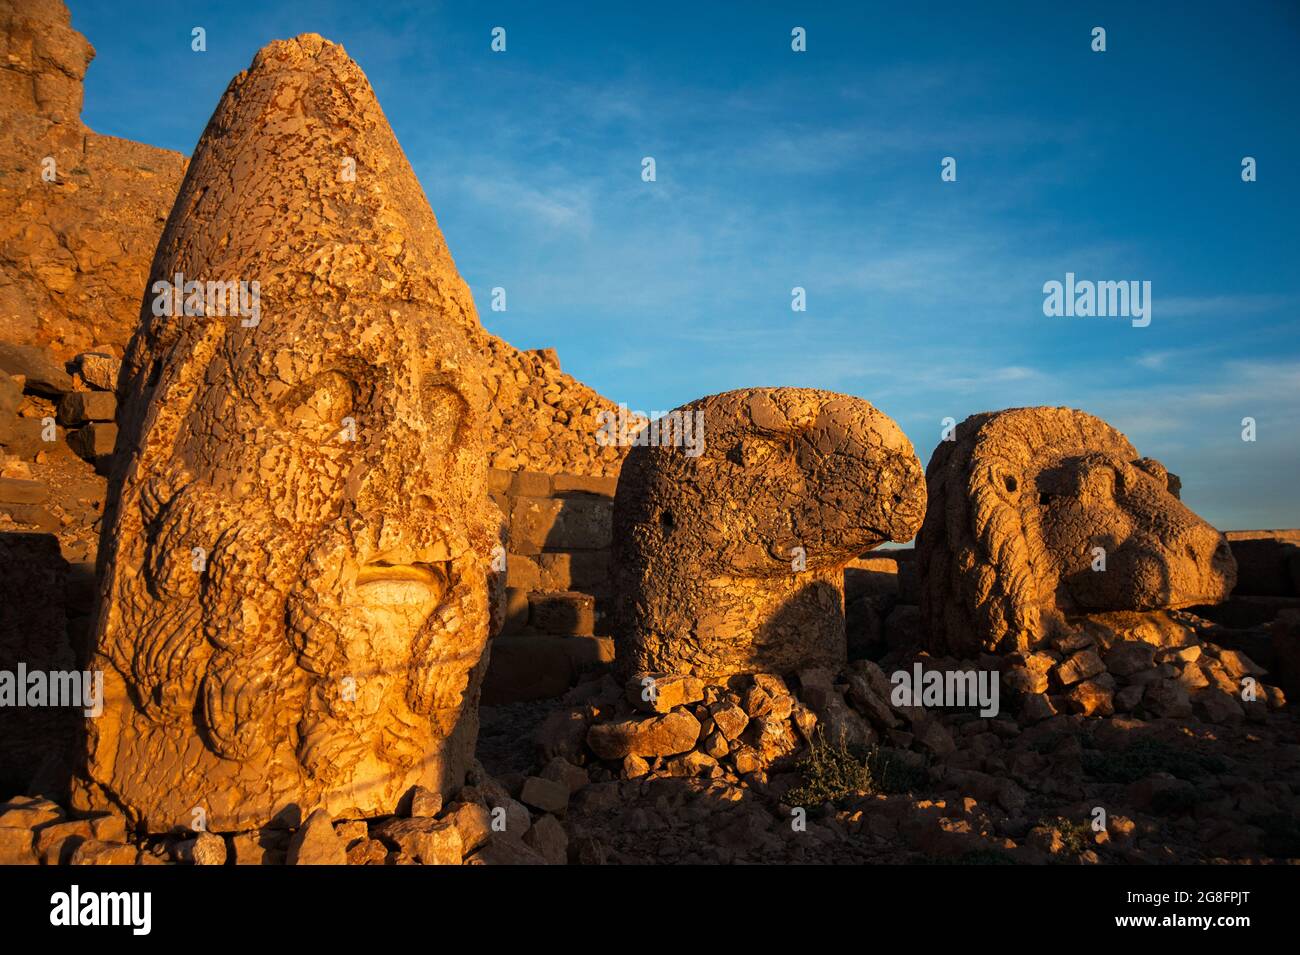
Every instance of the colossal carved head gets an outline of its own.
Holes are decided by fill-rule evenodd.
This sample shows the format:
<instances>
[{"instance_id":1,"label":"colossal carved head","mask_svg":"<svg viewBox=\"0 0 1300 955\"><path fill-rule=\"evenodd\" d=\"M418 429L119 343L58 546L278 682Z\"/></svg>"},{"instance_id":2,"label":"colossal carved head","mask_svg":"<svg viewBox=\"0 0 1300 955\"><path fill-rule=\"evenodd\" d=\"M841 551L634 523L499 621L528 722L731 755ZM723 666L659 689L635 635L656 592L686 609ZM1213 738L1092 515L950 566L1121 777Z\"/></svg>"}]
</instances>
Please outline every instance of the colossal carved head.
<instances>
[{"instance_id":1,"label":"colossal carved head","mask_svg":"<svg viewBox=\"0 0 1300 955\"><path fill-rule=\"evenodd\" d=\"M614 561L618 594L618 658L626 668L714 676L742 672L790 672L802 666L833 665L845 659L842 567L884 540L908 540L924 515L925 493L921 467L908 440L891 419L862 399L800 387L741 389L700 399L674 412L692 438L703 437L703 449L666 444L632 447L620 475L614 510Z\"/></svg>"},{"instance_id":2,"label":"colossal carved head","mask_svg":"<svg viewBox=\"0 0 1300 955\"><path fill-rule=\"evenodd\" d=\"M311 35L270 45L232 82L200 142L157 252L150 281L258 282L258 314L222 315L210 296L194 314L156 315L152 288L124 370L122 429L101 556L104 582L96 634L96 665L106 669L106 714L93 724L82 801L117 804L151 831L191 825L197 808L213 830L251 829L292 806L350 817L388 813L414 783L446 792L459 784L473 752L478 684L488 632L487 570L493 544L488 521L480 359L468 342L476 314L422 193L360 70L339 47Z\"/></svg>"},{"instance_id":3,"label":"colossal carved head","mask_svg":"<svg viewBox=\"0 0 1300 955\"><path fill-rule=\"evenodd\" d=\"M1158 461L1140 457L1126 438L1099 418L1070 408L1020 408L972 416L957 427L953 440L939 443L927 469L930 504L917 544L922 616L932 650L960 655L1033 647L1062 616L1121 610L1141 611L1216 602L1225 598L1235 584L1236 566L1224 536L1180 503L1177 482Z\"/></svg>"}]
</instances>

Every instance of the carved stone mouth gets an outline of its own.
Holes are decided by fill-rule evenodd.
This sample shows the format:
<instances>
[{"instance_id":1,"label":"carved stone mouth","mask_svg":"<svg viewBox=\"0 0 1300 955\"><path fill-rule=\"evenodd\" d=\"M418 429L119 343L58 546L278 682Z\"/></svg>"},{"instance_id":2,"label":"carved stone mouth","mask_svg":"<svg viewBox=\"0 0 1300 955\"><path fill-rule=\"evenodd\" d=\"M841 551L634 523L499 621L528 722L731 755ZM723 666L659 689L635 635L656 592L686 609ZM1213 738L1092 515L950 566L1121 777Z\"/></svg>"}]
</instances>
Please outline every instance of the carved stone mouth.
<instances>
[{"instance_id":1,"label":"carved stone mouth","mask_svg":"<svg viewBox=\"0 0 1300 955\"><path fill-rule=\"evenodd\" d=\"M357 585L361 586L378 581L417 581L433 585L445 580L445 563L433 564L422 563L398 564L385 561L377 561L364 565L358 572Z\"/></svg>"},{"instance_id":2,"label":"carved stone mouth","mask_svg":"<svg viewBox=\"0 0 1300 955\"><path fill-rule=\"evenodd\" d=\"M400 563L377 559L359 568L356 580L357 593L364 604L379 607L423 608L425 617L434 611L451 587L452 577L450 561Z\"/></svg>"}]
</instances>

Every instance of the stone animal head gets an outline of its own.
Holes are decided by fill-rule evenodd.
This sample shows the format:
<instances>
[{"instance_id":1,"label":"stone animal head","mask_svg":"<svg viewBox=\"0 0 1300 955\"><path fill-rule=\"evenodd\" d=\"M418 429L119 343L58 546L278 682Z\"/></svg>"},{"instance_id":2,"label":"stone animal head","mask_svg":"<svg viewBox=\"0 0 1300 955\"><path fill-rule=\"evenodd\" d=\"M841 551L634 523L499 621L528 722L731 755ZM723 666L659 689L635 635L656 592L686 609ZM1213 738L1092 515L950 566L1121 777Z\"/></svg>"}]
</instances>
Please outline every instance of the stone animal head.
<instances>
[{"instance_id":1,"label":"stone animal head","mask_svg":"<svg viewBox=\"0 0 1300 955\"><path fill-rule=\"evenodd\" d=\"M1066 408L1039 407L973 415L957 427L953 440L939 443L926 470L930 504L917 544L922 619L932 650L960 655L1033 647L1062 616L1120 610L1140 611L1216 602L1225 598L1235 584L1236 566L1224 537L1179 501L1177 480L1158 462L1140 456L1124 436L1095 416Z\"/></svg>"},{"instance_id":2,"label":"stone animal head","mask_svg":"<svg viewBox=\"0 0 1300 955\"><path fill-rule=\"evenodd\" d=\"M635 667L712 675L761 670L786 672L815 658L825 662L843 658L842 593L832 581L846 562L886 540L909 540L923 517L925 497L920 465L907 438L889 418L861 399L811 389L763 388L734 391L697 400L661 419L659 441L631 448L621 473L615 503L614 530L621 660ZM697 441L673 442L666 420L679 424ZM838 615L838 635L818 622Z\"/></svg>"},{"instance_id":3,"label":"stone animal head","mask_svg":"<svg viewBox=\"0 0 1300 955\"><path fill-rule=\"evenodd\" d=\"M200 142L157 253L151 282L197 281L181 290L182 314L157 314L150 294L123 373L123 431L101 556L105 581L95 640L110 705L92 729L84 799L117 804L152 831L188 824L196 806L213 830L257 827L290 806L356 816L392 812L403 791L417 783L445 791L457 786L472 756L476 695L488 632L487 569L493 542L487 507L480 361L468 338L476 314L422 193L359 69L332 43L306 36L272 44L231 84ZM220 284L258 282L259 307L230 314Z\"/></svg>"}]
</instances>

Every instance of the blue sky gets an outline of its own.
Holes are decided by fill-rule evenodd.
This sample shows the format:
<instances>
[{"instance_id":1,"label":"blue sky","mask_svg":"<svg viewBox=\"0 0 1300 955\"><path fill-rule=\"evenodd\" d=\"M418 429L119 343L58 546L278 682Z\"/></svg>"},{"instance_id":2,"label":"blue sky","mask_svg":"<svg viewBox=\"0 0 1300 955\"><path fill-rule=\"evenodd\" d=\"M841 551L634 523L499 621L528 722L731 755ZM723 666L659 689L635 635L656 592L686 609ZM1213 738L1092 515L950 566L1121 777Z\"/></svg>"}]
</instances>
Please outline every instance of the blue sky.
<instances>
[{"instance_id":1,"label":"blue sky","mask_svg":"<svg viewBox=\"0 0 1300 955\"><path fill-rule=\"evenodd\" d=\"M376 3L128 3L70 0L74 23L99 51L87 77L84 121L97 130L190 153L227 83L265 42L311 30L343 44L366 72L426 192L489 329L521 348L556 346L565 369L613 399L648 412L735 387L798 384L860 395L897 419L926 460L946 418L1017 405L1068 404L1101 415L1184 478L1184 500L1221 528L1300 527L1300 175L1300 6L1290 2L1056 4L1031 3L748 4ZM1082 279L1151 281L1152 324L1140 329L1119 318L1044 317L1042 284L1069 272ZM1259 181L1241 182L1241 157L1256 157ZM207 29L207 53L190 51L191 27ZM792 27L807 28L807 53L790 51ZM507 289L508 312L489 310L492 287ZM807 289L807 313L790 310L792 287ZM1091 52L1092 27L1107 29L1107 52ZM494 26L507 29L507 52L489 50ZM957 159L957 181L940 181L942 157ZM656 158L657 182L641 181L642 157ZM1257 419L1257 441L1240 440L1244 416Z\"/></svg>"}]
</instances>

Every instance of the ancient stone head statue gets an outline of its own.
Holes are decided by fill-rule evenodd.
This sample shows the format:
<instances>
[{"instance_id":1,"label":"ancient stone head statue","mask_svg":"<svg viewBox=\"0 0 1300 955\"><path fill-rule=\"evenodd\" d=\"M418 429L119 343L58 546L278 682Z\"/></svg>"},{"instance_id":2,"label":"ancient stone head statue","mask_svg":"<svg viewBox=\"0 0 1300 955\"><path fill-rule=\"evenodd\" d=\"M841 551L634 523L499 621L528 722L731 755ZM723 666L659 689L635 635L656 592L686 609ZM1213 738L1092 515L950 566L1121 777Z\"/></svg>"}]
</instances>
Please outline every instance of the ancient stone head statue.
<instances>
[{"instance_id":1,"label":"ancient stone head statue","mask_svg":"<svg viewBox=\"0 0 1300 955\"><path fill-rule=\"evenodd\" d=\"M361 71L337 45L309 35L267 46L230 85L196 150L155 258L143 316L123 371L123 428L101 552L103 582L93 665L106 670L105 714L91 723L88 760L77 798L86 805L115 803L151 832L192 825L199 809L209 830L251 829L294 807L353 817L389 813L414 783L447 792L459 785L473 753L478 685L488 633L487 573L493 544L488 521L479 357L468 343L476 314L422 193ZM159 315L155 302L177 275L184 309ZM215 283L255 283L237 309Z\"/></svg>"},{"instance_id":2,"label":"ancient stone head statue","mask_svg":"<svg viewBox=\"0 0 1300 955\"><path fill-rule=\"evenodd\" d=\"M664 441L631 448L621 472L614 509L614 567L617 592L617 656L624 669L715 676L744 672L790 672L802 666L833 665L844 660L843 564L886 540L905 541L915 533L924 514L925 494L921 467L908 440L891 420L864 400L812 389L757 387L701 398L672 413L695 442Z\"/></svg>"},{"instance_id":3,"label":"ancient stone head statue","mask_svg":"<svg viewBox=\"0 0 1300 955\"><path fill-rule=\"evenodd\" d=\"M1120 610L1140 611L1218 602L1235 586L1236 566L1224 537L1180 502L1177 482L1159 462L1141 457L1123 435L1095 416L1067 408L1038 407L972 415L956 428L955 440L940 442L927 469L930 506L916 543L922 619L932 649L961 656L986 651L1030 648L1043 638L1052 623L1070 615Z\"/></svg>"}]
</instances>

